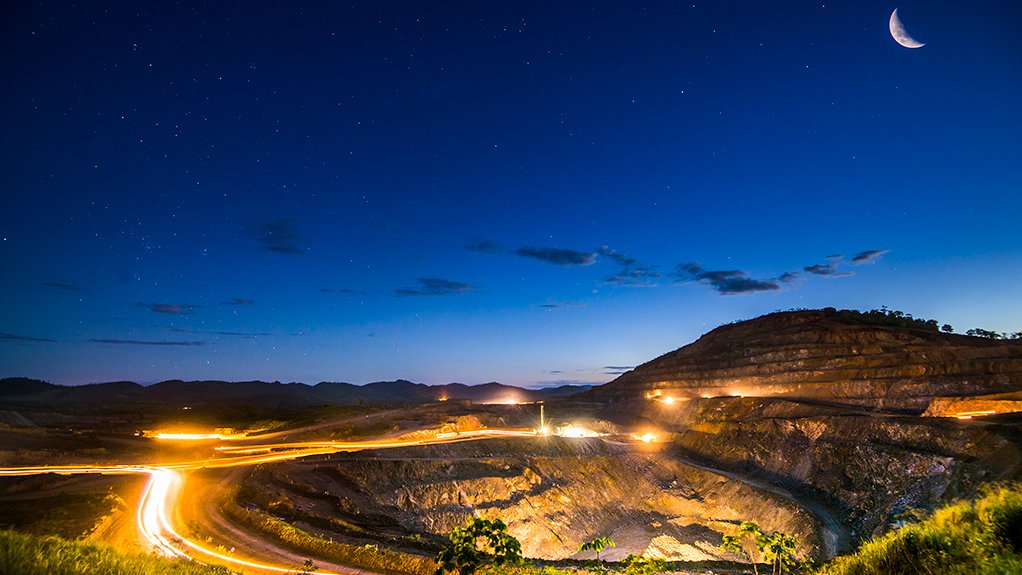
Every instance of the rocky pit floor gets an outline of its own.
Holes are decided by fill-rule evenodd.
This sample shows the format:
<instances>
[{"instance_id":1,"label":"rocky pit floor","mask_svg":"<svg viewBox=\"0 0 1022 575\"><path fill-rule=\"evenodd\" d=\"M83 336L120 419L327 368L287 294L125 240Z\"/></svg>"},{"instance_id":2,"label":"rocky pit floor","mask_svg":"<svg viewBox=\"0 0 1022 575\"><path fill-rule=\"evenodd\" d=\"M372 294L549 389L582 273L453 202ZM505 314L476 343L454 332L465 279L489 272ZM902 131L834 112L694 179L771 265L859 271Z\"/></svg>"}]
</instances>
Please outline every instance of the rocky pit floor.
<instances>
[{"instance_id":1,"label":"rocky pit floor","mask_svg":"<svg viewBox=\"0 0 1022 575\"><path fill-rule=\"evenodd\" d=\"M602 553L606 560L618 560L631 553L677 561L732 561L738 558L717 549L723 534L745 519L755 521L767 529L800 534L805 553L819 553L821 525L809 510L798 505L786 494L682 462L673 455L669 446L636 442L625 436L598 438L543 437L484 441L381 452L361 452L260 467L247 475L239 492L239 503L294 522L302 528L330 538L363 544L376 542L431 556L446 533L472 516L499 518L509 525L509 532L520 540L526 557L551 560L589 558L576 552L580 543L599 536L610 536L618 545Z\"/></svg>"}]
</instances>

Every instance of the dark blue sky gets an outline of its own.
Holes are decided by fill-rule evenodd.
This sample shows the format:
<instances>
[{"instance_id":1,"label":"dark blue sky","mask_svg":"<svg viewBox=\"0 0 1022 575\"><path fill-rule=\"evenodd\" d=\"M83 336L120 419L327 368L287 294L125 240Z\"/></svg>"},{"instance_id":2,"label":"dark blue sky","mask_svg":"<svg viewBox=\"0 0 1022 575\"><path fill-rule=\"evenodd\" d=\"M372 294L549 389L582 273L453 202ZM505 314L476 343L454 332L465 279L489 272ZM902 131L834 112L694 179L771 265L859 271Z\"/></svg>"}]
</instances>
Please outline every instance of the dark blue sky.
<instances>
[{"instance_id":1,"label":"dark blue sky","mask_svg":"<svg viewBox=\"0 0 1022 575\"><path fill-rule=\"evenodd\" d=\"M430 383L607 381L621 370L683 345L718 324L791 307L892 307L967 329L1022 330L1022 156L1022 3L1006 2L604 2L316 3L6 3L2 9L0 280L0 375L26 375L61 383L202 378L364 382L402 377ZM904 49L888 33L888 17L896 6L907 30L924 48Z\"/></svg>"}]
</instances>

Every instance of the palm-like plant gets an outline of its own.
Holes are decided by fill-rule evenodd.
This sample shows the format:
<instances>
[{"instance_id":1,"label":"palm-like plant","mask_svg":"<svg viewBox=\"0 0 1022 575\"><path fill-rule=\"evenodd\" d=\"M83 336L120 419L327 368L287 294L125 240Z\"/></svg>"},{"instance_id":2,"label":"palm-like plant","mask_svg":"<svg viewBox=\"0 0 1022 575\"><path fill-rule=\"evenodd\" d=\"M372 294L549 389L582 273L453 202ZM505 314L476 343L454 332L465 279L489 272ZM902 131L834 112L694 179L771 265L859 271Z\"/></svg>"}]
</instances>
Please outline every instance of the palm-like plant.
<instances>
[{"instance_id":1,"label":"palm-like plant","mask_svg":"<svg viewBox=\"0 0 1022 575\"><path fill-rule=\"evenodd\" d=\"M602 551L609 547L616 547L616 542L608 537L606 536L602 536L581 544L578 549L579 552L588 551L595 551L597 561L602 561L600 555Z\"/></svg>"}]
</instances>

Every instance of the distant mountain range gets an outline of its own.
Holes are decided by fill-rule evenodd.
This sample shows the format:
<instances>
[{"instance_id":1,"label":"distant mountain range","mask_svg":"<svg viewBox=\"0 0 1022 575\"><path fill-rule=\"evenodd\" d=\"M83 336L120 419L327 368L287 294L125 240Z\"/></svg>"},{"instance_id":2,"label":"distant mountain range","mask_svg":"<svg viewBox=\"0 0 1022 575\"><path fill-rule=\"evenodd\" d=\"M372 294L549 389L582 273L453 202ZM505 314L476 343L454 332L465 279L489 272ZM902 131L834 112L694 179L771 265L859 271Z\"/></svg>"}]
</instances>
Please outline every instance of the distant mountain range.
<instances>
[{"instance_id":1,"label":"distant mountain range","mask_svg":"<svg viewBox=\"0 0 1022 575\"><path fill-rule=\"evenodd\" d=\"M182 407L229 403L294 408L334 405L377 404L417 404L448 400L467 400L477 403L519 403L540 401L572 395L592 389L589 385L571 385L535 390L526 389L494 382L472 386L463 384L429 385L400 380L356 385L348 383L326 382L315 384L246 381L242 382L169 380L146 386L131 382L113 382L74 386L63 386L26 378L0 378L0 409L37 408L43 407L55 409L96 406L126 407L132 405L156 404L167 407Z\"/></svg>"}]
</instances>

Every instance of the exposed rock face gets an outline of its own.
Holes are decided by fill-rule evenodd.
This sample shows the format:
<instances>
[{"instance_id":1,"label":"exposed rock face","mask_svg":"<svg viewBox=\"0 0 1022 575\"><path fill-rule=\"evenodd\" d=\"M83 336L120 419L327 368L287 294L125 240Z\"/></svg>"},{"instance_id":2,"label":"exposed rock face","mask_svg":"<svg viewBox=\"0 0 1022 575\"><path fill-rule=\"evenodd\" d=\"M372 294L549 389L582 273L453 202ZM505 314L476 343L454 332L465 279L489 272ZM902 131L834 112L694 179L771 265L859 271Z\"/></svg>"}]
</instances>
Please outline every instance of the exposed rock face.
<instances>
[{"instance_id":1,"label":"exposed rock face","mask_svg":"<svg viewBox=\"0 0 1022 575\"><path fill-rule=\"evenodd\" d=\"M943 397L932 399L924 415L938 417L953 417L962 419L999 414L1018 413L1022 412L1022 392L986 395L971 397Z\"/></svg>"},{"instance_id":2,"label":"exposed rock face","mask_svg":"<svg viewBox=\"0 0 1022 575\"><path fill-rule=\"evenodd\" d=\"M681 398L740 395L815 398L841 403L917 411L926 410L931 398L1022 390L1022 342L995 340L934 332L865 325L841 319L836 312L821 310L777 313L715 329L693 343L648 362L590 393L596 396L620 398L639 397L650 391Z\"/></svg>"},{"instance_id":3,"label":"exposed rock face","mask_svg":"<svg viewBox=\"0 0 1022 575\"><path fill-rule=\"evenodd\" d=\"M848 530L858 539L885 532L909 507L930 508L959 497L971 496L982 482L1022 479L1022 440L1016 420L960 420L920 416L929 406L929 415L946 415L953 411L1003 411L1019 403L1012 393L1022 389L1022 343L867 325L844 319L835 311L783 312L715 329L692 344L648 362L589 395L612 403L605 412L617 414L617 418L640 417L673 434L673 444L687 457L770 481L828 503L845 517ZM970 399L984 394L997 394L982 401Z\"/></svg>"},{"instance_id":4,"label":"exposed rock face","mask_svg":"<svg viewBox=\"0 0 1022 575\"><path fill-rule=\"evenodd\" d=\"M311 517L333 517L348 525L361 525L377 534L390 533L398 543L416 533L441 537L473 516L500 518L521 542L525 556L552 559L575 556L580 543L606 534L619 544L602 555L609 560L620 559L629 553L679 560L707 560L733 558L717 549L723 532L732 531L741 520L755 520L767 528L812 535L818 528L812 516L787 499L679 462L657 448L609 444L597 439L526 438L434 446L395 453L337 455L328 462L283 464L254 473L246 482L244 503L260 506L299 522L309 522ZM802 550L808 551L815 541L811 536ZM345 533L327 532L330 537L345 537Z\"/></svg>"}]
</instances>

